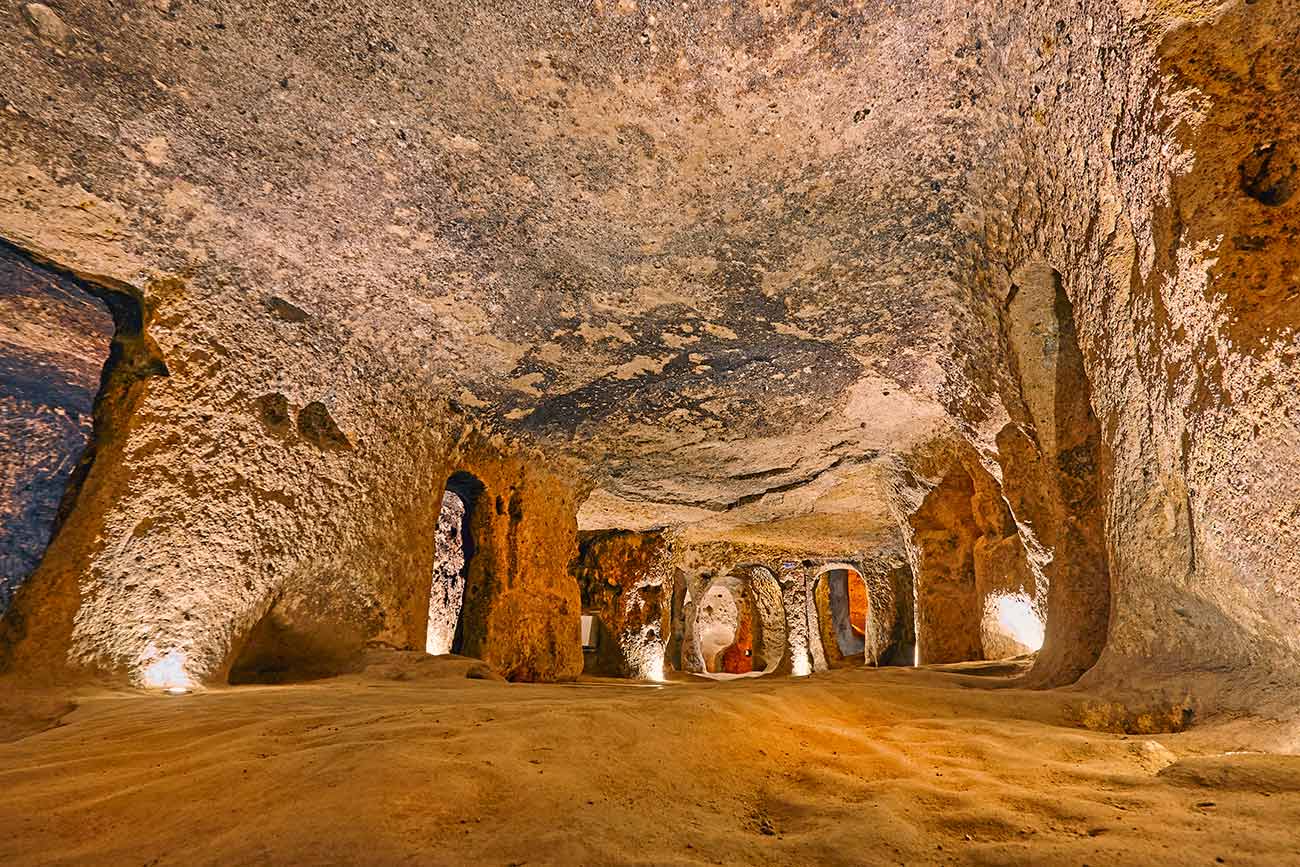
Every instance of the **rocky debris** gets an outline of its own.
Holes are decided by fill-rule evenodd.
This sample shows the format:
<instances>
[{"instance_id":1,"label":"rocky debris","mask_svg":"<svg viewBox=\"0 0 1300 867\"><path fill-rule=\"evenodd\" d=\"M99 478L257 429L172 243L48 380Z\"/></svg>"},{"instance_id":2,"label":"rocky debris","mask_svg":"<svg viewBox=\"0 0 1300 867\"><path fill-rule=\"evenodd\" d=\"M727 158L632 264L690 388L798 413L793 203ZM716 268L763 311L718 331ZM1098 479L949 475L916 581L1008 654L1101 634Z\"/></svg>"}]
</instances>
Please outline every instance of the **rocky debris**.
<instances>
[{"instance_id":1,"label":"rocky debris","mask_svg":"<svg viewBox=\"0 0 1300 867\"><path fill-rule=\"evenodd\" d=\"M59 45L68 45L72 40L72 33L70 29L53 9L43 3L27 3L22 8L23 17L35 32L44 40Z\"/></svg>"},{"instance_id":2,"label":"rocky debris","mask_svg":"<svg viewBox=\"0 0 1300 867\"><path fill-rule=\"evenodd\" d=\"M280 297L273 296L267 300L267 306L273 316L283 321L296 324L304 322L310 319L310 314L296 305Z\"/></svg>"},{"instance_id":3,"label":"rocky debris","mask_svg":"<svg viewBox=\"0 0 1300 867\"><path fill-rule=\"evenodd\" d=\"M1242 792L1268 796L1279 794L1293 797L1300 792L1300 756L1261 753L1235 752L1223 755L1203 756L1189 756L1168 764L1159 771L1160 780L1179 786L1204 789L1217 793ZM1217 805L1213 801L1200 801L1198 806L1211 808Z\"/></svg>"},{"instance_id":4,"label":"rocky debris","mask_svg":"<svg viewBox=\"0 0 1300 867\"><path fill-rule=\"evenodd\" d=\"M257 399L256 404L257 415L269 433L279 437L288 436L292 431L292 420L288 401L285 395L277 392L263 395Z\"/></svg>"},{"instance_id":5,"label":"rocky debris","mask_svg":"<svg viewBox=\"0 0 1300 867\"><path fill-rule=\"evenodd\" d=\"M483 680L505 682L506 678L485 663L477 662L468 667L466 671L465 678L473 680Z\"/></svg>"}]
</instances>

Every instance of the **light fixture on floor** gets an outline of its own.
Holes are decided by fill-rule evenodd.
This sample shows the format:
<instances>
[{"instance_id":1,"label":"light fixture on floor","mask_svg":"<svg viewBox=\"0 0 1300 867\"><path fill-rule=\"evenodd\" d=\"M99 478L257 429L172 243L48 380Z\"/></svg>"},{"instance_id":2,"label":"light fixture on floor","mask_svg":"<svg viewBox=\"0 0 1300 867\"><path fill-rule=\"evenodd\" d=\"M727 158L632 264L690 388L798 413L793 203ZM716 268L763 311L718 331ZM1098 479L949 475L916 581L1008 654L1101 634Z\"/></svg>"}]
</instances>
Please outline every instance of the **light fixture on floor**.
<instances>
[{"instance_id":1,"label":"light fixture on floor","mask_svg":"<svg viewBox=\"0 0 1300 867\"><path fill-rule=\"evenodd\" d=\"M146 652L150 662L140 674L140 684L147 688L160 689L170 695L180 695L190 692L194 684L186 670L187 656L182 650L174 650L164 655L160 655L154 646L150 645Z\"/></svg>"}]
</instances>

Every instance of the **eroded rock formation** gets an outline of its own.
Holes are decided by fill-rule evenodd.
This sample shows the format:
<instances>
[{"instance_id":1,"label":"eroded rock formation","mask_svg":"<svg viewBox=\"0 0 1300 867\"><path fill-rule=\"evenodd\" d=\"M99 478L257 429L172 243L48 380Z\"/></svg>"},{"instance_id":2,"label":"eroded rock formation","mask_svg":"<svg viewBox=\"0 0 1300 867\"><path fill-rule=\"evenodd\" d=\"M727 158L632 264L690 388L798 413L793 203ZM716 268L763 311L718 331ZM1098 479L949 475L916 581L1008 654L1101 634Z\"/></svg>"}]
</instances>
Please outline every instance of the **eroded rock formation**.
<instances>
[{"instance_id":1,"label":"eroded rock formation","mask_svg":"<svg viewBox=\"0 0 1300 867\"><path fill-rule=\"evenodd\" d=\"M1281 0L1216 4L1011 2L644 4L319 3L310 15L288 5L100 4L15 4L0 39L0 234L22 264L48 263L80 313L61 315L80 408L59 443L6 446L6 468L75 452L106 326L86 305L107 303L116 335L97 399L89 459L59 522L48 517L67 472L46 473L38 524L60 527L45 551L29 531L13 572L30 571L3 619L0 661L17 672L99 673L149 685L220 683L237 671L344 671L367 645L427 649L438 521L449 479L474 478L458 648L514 679L570 679L582 670L580 615L593 610L615 642L596 667L626 676L703 667L691 613L711 583L751 569L754 642L783 630L779 670L802 674L835 664L817 571L841 563L865 579L864 661L959 661L1036 649L1002 620L1026 616L1046 631L1029 684L1084 683L1122 696L1135 675L1165 687L1142 702L1251 704L1251 684L1294 680L1300 620L1300 453L1295 444L1298 99L1291 54L1300 20ZM3 338L6 370L52 348ZM1 423L11 432L37 402L9 399ZM25 304L12 313L29 336L46 315Z\"/></svg>"},{"instance_id":2,"label":"eroded rock formation","mask_svg":"<svg viewBox=\"0 0 1300 867\"><path fill-rule=\"evenodd\" d=\"M456 638L465 595L467 561L473 556L473 542L466 532L467 503L455 491L449 490L444 493L435 534L434 564L430 595L428 628L425 647L428 652L435 655L449 653L456 647Z\"/></svg>"},{"instance_id":3,"label":"eroded rock formation","mask_svg":"<svg viewBox=\"0 0 1300 867\"><path fill-rule=\"evenodd\" d=\"M574 574L581 591L583 610L598 618L600 633L593 653L587 661L586 670L592 673L625 677L661 677L663 670L667 642L671 627L673 580L671 572L673 557L672 538L662 533L645 534L615 531L591 534L581 540L579 557L574 564Z\"/></svg>"}]
</instances>

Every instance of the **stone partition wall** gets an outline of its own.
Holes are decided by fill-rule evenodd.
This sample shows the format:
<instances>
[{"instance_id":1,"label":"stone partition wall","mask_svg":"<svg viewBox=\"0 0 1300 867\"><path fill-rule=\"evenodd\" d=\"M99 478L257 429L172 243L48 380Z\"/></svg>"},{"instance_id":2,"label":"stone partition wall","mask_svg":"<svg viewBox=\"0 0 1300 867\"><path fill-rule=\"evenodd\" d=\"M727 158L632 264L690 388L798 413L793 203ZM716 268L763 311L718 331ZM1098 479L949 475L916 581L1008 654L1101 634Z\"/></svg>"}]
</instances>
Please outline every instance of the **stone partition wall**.
<instances>
[{"instance_id":1,"label":"stone partition wall","mask_svg":"<svg viewBox=\"0 0 1300 867\"><path fill-rule=\"evenodd\" d=\"M878 593L873 592L872 598L892 599L894 603L892 610L894 615L891 624L883 618L879 621L872 620L879 625L871 630L876 649L874 658L880 665L901 666L912 666L916 664L916 647L915 584L910 564L904 563L890 568L883 566L878 570L872 570L870 585L873 589L879 587Z\"/></svg>"},{"instance_id":2,"label":"stone partition wall","mask_svg":"<svg viewBox=\"0 0 1300 867\"><path fill-rule=\"evenodd\" d=\"M926 495L919 508L910 518L915 556L918 663L923 664L960 662L984 658L979 629L984 609L975 575L974 546L981 537L971 509L975 489L969 473L962 466L956 466Z\"/></svg>"},{"instance_id":3,"label":"stone partition wall","mask_svg":"<svg viewBox=\"0 0 1300 867\"><path fill-rule=\"evenodd\" d=\"M1063 683L1094 659L1080 685L1153 705L1269 708L1281 692L1260 685L1294 683L1300 675L1300 531L1291 513L1300 493L1300 452L1294 430L1300 382L1294 266L1297 256L1296 140L1300 140L1300 91L1290 83L1300 25L1293 3L1240 0L1221 4L1087 4L1074 16L1043 6L1024 16L1025 33L1043 35L1006 53L995 74L1020 81L1004 120L1011 161L1000 183L1018 185L1012 204L989 221L989 259L1006 262L992 298L1005 300L1025 263L1044 263L1056 271L1071 308L1097 432L1098 521L1081 528L1080 544L1104 549L1107 594L1094 591L1099 567L1057 545L1064 568L1085 570L1073 589L1054 576L1040 683ZM1166 683L1168 688L1132 697L1130 683ZM1093 621L1056 629L1063 609ZM1078 594L1072 604L1056 605L1055 593ZM1104 647L1098 647L1096 621L1104 619Z\"/></svg>"},{"instance_id":4,"label":"stone partition wall","mask_svg":"<svg viewBox=\"0 0 1300 867\"><path fill-rule=\"evenodd\" d=\"M740 589L734 595L751 597L753 601L755 643L760 647L766 673L803 675L814 671L814 647L820 648L818 621L815 614L809 619L810 584L807 570L801 565L768 567L748 559L755 553L740 546L722 545L702 551L688 548L680 552L678 573L685 597L680 626L682 637L680 657L681 670L698 673L707 669L698 644L696 603L709 588L721 582ZM823 655L821 669L826 668Z\"/></svg>"},{"instance_id":5,"label":"stone partition wall","mask_svg":"<svg viewBox=\"0 0 1300 867\"><path fill-rule=\"evenodd\" d=\"M534 452L517 456L486 453L485 445L470 444L452 466L471 472L485 485L470 519L469 532L476 546L466 576L466 595L462 618L462 654L486 660L491 666L512 680L562 680L575 678L582 670L580 624L581 598L568 568L578 553L576 524L577 488L572 480L552 473ZM420 612L428 609L429 569L424 568L421 599L417 600Z\"/></svg>"},{"instance_id":6,"label":"stone partition wall","mask_svg":"<svg viewBox=\"0 0 1300 867\"><path fill-rule=\"evenodd\" d=\"M760 633L766 673L788 672L790 665L790 651L784 598L780 586L771 569L761 565L743 565L734 570L748 575L748 585L754 598L759 621L758 626Z\"/></svg>"},{"instance_id":7,"label":"stone partition wall","mask_svg":"<svg viewBox=\"0 0 1300 867\"><path fill-rule=\"evenodd\" d=\"M817 671L815 650L820 647L820 629L815 619L810 622L808 613L811 593L807 570L801 566L783 566L777 573L777 579L781 589L786 619L787 652L782 671L798 676L804 676Z\"/></svg>"},{"instance_id":8,"label":"stone partition wall","mask_svg":"<svg viewBox=\"0 0 1300 867\"><path fill-rule=\"evenodd\" d=\"M867 574L858 571L858 567L844 567L848 572L846 587L852 604L853 593L861 596L866 607L866 618L863 630L861 654L866 665L913 665L913 642L909 637L914 629L912 610L910 575L905 566L888 571L882 564L866 563L861 567L867 570ZM840 568L822 566L823 573L815 580L815 596L821 639L828 664L832 667L843 664L844 658L836 628L834 587L827 583L828 574Z\"/></svg>"},{"instance_id":9,"label":"stone partition wall","mask_svg":"<svg viewBox=\"0 0 1300 867\"><path fill-rule=\"evenodd\" d=\"M1045 614L1049 605L1054 614L1047 622L1047 637L1029 682L1042 685L1070 684L1095 663L1105 643L1110 611L1110 587L1103 523L1103 497L1106 487L1102 472L1098 423L1092 409L1090 387L1079 346L1074 312L1058 272L1040 262L1029 262L1014 271L1003 314L1011 364L1017 375L1024 413L1012 413L1022 424L1009 426L999 433L998 444L1006 497L1022 520L1033 527L1037 542L1052 552L1043 572L1049 591L1034 598L1031 575L1021 577L1039 614ZM1004 502L985 510L989 521L1006 527L1008 540L1021 545ZM1019 550L993 554L998 560L1025 563L1023 544ZM1015 648L1004 638L993 636L1006 653Z\"/></svg>"},{"instance_id":10,"label":"stone partition wall","mask_svg":"<svg viewBox=\"0 0 1300 867\"><path fill-rule=\"evenodd\" d=\"M800 560L751 547L730 545L684 546L678 552L680 591L684 597L689 587L691 602L684 605L681 624L673 627L682 631L682 657L685 672L705 670L697 649L694 625L694 603L702 589L720 580L714 576L722 573L742 579L755 595L761 638L769 673L804 675L838 666L842 658L830 632L832 620L824 591L818 593L819 577L829 569L846 568L861 574L869 605L866 629L866 660L868 664L913 665L914 651L911 572L906 563L863 558L846 561L804 558ZM784 648L778 661L771 656L775 640ZM770 565L753 562L762 555ZM716 563L740 563L733 566Z\"/></svg>"}]
</instances>

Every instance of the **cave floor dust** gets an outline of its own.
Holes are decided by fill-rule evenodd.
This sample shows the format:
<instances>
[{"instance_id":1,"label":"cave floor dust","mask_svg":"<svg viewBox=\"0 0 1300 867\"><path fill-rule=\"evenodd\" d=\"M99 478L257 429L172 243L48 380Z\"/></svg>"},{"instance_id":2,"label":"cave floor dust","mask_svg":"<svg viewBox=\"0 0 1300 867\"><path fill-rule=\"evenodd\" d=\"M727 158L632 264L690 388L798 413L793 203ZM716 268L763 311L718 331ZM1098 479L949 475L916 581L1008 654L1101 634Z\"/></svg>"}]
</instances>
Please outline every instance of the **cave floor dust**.
<instances>
[{"instance_id":1,"label":"cave floor dust","mask_svg":"<svg viewBox=\"0 0 1300 867\"><path fill-rule=\"evenodd\" d=\"M930 670L843 670L807 678L683 679L652 688L606 680L564 685L527 685L465 679L466 659L396 654L359 674L295 685L225 688L178 696L82 689L70 705L44 697L23 698L62 716L48 729L0 737L0 864L931 864L1300 864L1300 757L1229 754L1236 744L1215 744L1212 728L1178 735L1126 735L1088 731L1069 724L1075 693L973 688L968 677Z\"/></svg>"}]
</instances>

